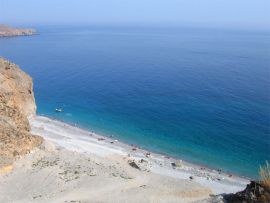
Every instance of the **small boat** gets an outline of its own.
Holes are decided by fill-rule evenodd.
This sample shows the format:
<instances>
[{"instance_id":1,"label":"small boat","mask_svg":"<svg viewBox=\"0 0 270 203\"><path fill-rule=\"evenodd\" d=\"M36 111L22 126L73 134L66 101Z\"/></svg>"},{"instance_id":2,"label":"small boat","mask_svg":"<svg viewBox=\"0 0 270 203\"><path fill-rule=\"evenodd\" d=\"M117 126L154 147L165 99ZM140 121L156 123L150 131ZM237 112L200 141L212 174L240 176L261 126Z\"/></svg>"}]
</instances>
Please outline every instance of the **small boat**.
<instances>
[{"instance_id":1,"label":"small boat","mask_svg":"<svg viewBox=\"0 0 270 203\"><path fill-rule=\"evenodd\" d=\"M57 112L61 112L64 111L60 108L56 108L55 111Z\"/></svg>"}]
</instances>

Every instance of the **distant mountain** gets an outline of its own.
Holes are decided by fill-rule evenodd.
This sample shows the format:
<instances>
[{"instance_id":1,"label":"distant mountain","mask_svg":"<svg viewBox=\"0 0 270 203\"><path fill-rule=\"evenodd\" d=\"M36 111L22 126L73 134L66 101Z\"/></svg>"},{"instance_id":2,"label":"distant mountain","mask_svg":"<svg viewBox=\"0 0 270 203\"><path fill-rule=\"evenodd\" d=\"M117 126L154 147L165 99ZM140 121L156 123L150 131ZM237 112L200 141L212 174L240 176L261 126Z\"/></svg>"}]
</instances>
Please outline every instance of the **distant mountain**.
<instances>
[{"instance_id":1,"label":"distant mountain","mask_svg":"<svg viewBox=\"0 0 270 203\"><path fill-rule=\"evenodd\" d=\"M36 34L36 30L32 29L24 28L13 28L6 25L0 25L0 37L4 37L21 36L25 36L32 35Z\"/></svg>"}]
</instances>

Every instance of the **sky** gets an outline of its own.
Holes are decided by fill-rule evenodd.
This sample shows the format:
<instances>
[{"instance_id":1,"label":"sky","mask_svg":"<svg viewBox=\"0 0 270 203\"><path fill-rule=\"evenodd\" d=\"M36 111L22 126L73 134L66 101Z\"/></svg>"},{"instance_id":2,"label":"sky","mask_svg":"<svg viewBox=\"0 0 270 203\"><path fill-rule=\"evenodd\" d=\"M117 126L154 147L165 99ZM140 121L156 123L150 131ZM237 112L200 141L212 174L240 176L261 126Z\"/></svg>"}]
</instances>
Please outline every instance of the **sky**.
<instances>
[{"instance_id":1,"label":"sky","mask_svg":"<svg viewBox=\"0 0 270 203\"><path fill-rule=\"evenodd\" d=\"M201 24L225 26L228 25L243 26L270 27L270 0L0 0L0 23L11 24L55 23L123 23L127 24L135 23L172 24Z\"/></svg>"}]
</instances>

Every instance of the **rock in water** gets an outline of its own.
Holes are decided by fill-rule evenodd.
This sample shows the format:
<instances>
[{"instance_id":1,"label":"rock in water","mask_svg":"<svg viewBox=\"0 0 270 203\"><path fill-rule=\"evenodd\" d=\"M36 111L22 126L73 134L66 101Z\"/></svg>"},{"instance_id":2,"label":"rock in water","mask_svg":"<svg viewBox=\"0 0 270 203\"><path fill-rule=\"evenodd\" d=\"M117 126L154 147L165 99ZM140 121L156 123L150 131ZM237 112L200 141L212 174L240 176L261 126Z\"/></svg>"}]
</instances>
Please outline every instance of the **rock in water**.
<instances>
[{"instance_id":1,"label":"rock in water","mask_svg":"<svg viewBox=\"0 0 270 203\"><path fill-rule=\"evenodd\" d=\"M35 147L41 144L42 138L38 136L31 135L30 131L30 127L28 119L36 114L36 106L34 98L33 89L33 85L31 77L21 70L14 64L0 57L0 167L10 164L14 159L15 156L21 155L26 153L30 151Z\"/></svg>"}]
</instances>

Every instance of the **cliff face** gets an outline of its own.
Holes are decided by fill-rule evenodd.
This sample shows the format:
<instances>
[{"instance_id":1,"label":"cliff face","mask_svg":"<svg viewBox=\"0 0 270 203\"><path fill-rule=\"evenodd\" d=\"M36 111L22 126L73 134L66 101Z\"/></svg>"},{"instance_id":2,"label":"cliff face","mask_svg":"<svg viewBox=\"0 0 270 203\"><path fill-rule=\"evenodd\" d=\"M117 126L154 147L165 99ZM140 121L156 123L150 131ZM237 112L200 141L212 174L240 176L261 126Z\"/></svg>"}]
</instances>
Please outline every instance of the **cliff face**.
<instances>
[{"instance_id":1,"label":"cliff face","mask_svg":"<svg viewBox=\"0 0 270 203\"><path fill-rule=\"evenodd\" d=\"M36 33L37 32L33 29L29 29L13 28L9 27L5 25L0 25L0 37L6 37L19 36L23 36L32 35Z\"/></svg>"},{"instance_id":2,"label":"cliff face","mask_svg":"<svg viewBox=\"0 0 270 203\"><path fill-rule=\"evenodd\" d=\"M30 126L28 120L28 118L34 115L36 111L36 107L33 92L33 85L31 77L22 71L15 65L4 59L0 57L0 167L7 164L11 163L17 155L21 155L27 153L32 149L37 146L41 144L42 138L38 136L30 135Z\"/></svg>"}]
</instances>

